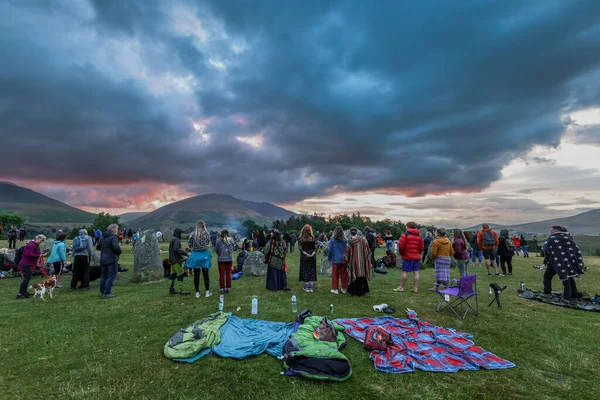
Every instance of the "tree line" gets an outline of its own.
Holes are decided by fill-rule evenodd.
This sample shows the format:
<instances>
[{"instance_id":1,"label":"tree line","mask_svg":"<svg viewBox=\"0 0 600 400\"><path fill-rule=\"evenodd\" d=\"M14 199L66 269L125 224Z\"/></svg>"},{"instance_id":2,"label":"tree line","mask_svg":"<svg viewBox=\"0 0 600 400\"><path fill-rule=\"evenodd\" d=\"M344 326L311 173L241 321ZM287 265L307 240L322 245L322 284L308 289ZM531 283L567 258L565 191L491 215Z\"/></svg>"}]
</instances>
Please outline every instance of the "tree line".
<instances>
[{"instance_id":1,"label":"tree line","mask_svg":"<svg viewBox=\"0 0 600 400\"><path fill-rule=\"evenodd\" d=\"M368 226L378 234L385 235L387 230L390 230L393 236L398 239L406 230L406 226L402 221L398 220L386 219L375 221L371 220L371 218L362 216L359 211L351 215L343 214L332 216L327 216L315 214L311 215L306 215L292 216L286 220L278 219L272 223L271 228L284 232L298 234L304 225L308 224L312 226L314 232L331 232L335 227L339 225L345 230L355 227L362 231ZM261 227L252 220L246 220L242 225L249 231L264 230L269 230L266 226ZM436 228L432 225L418 225L419 228L424 228L433 232Z\"/></svg>"}]
</instances>

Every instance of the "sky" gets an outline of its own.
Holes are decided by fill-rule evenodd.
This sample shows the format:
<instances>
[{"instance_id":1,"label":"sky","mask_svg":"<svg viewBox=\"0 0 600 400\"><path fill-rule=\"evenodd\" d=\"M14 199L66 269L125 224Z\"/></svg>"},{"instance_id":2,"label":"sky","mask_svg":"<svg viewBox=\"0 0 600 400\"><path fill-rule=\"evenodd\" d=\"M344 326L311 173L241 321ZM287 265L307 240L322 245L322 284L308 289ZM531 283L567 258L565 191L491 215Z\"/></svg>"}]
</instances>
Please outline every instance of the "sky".
<instances>
[{"instance_id":1,"label":"sky","mask_svg":"<svg viewBox=\"0 0 600 400\"><path fill-rule=\"evenodd\" d=\"M375 219L388 218L473 226L481 222L516 223L571 215L600 207L600 1L422 1L418 2L309 0L300 2L230 0L226 1L178 0L5 0L0 3L0 127L3 158L0 178L38 191L82 209L115 213L145 211L197 194L226 193L247 200L268 201L298 212L333 214L358 211Z\"/></svg>"}]
</instances>

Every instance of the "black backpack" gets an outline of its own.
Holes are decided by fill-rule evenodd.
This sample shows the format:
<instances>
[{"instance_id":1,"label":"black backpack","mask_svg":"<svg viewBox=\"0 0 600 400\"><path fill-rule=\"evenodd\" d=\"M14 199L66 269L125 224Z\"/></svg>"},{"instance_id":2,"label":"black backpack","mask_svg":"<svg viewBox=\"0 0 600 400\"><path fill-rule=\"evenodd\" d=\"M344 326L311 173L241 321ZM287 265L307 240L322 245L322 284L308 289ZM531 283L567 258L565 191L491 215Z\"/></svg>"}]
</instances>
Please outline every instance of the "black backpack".
<instances>
[{"instance_id":1,"label":"black backpack","mask_svg":"<svg viewBox=\"0 0 600 400\"><path fill-rule=\"evenodd\" d=\"M16 248L14 260L15 266L16 267L18 267L22 258L23 253L24 249L24 246L17 249Z\"/></svg>"}]
</instances>

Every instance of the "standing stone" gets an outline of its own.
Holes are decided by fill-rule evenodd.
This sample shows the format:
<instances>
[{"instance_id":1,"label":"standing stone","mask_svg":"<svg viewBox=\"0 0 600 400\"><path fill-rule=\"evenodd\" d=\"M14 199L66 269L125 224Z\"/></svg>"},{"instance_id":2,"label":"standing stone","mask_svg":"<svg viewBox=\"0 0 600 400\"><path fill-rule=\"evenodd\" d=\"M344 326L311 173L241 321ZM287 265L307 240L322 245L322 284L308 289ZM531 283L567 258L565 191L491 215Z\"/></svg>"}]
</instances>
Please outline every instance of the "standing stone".
<instances>
[{"instance_id":1,"label":"standing stone","mask_svg":"<svg viewBox=\"0 0 600 400\"><path fill-rule=\"evenodd\" d=\"M323 249L320 268L320 274L323 275L327 276L331 276L332 272L332 264L330 260L328 258L328 247L329 243L327 242L322 249Z\"/></svg>"},{"instance_id":2,"label":"standing stone","mask_svg":"<svg viewBox=\"0 0 600 400\"><path fill-rule=\"evenodd\" d=\"M162 231L163 237L162 235L164 243L169 243L171 240L173 236L173 229L171 228L166 228Z\"/></svg>"},{"instance_id":3,"label":"standing stone","mask_svg":"<svg viewBox=\"0 0 600 400\"><path fill-rule=\"evenodd\" d=\"M245 261L243 266L245 274L255 276L266 276L268 266L264 262L264 254L259 251L255 251L250 253Z\"/></svg>"},{"instance_id":4,"label":"standing stone","mask_svg":"<svg viewBox=\"0 0 600 400\"><path fill-rule=\"evenodd\" d=\"M41 251L44 253L48 252L48 256L52 249L55 241L55 239L47 238L44 242L41 248Z\"/></svg>"},{"instance_id":5,"label":"standing stone","mask_svg":"<svg viewBox=\"0 0 600 400\"><path fill-rule=\"evenodd\" d=\"M90 266L100 266L100 258L101 252L99 251L94 251L94 253Z\"/></svg>"},{"instance_id":6,"label":"standing stone","mask_svg":"<svg viewBox=\"0 0 600 400\"><path fill-rule=\"evenodd\" d=\"M162 279L164 274L160 253L160 248L155 231L150 229L143 231L134 247L134 271L132 279L133 281L137 282Z\"/></svg>"},{"instance_id":7,"label":"standing stone","mask_svg":"<svg viewBox=\"0 0 600 400\"><path fill-rule=\"evenodd\" d=\"M8 261L12 264L14 264L15 258L15 256L16 250L12 249L9 249L5 256Z\"/></svg>"}]
</instances>

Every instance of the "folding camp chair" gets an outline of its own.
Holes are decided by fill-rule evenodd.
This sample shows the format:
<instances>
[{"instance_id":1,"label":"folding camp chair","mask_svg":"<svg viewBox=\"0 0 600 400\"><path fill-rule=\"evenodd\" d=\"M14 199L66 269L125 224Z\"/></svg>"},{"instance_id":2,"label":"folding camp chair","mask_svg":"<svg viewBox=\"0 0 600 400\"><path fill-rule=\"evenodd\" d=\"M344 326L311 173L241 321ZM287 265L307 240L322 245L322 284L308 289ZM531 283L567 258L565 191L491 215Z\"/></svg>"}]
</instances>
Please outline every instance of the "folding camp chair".
<instances>
[{"instance_id":1,"label":"folding camp chair","mask_svg":"<svg viewBox=\"0 0 600 400\"><path fill-rule=\"evenodd\" d=\"M488 305L489 308L495 301L500 309L502 309L502 306L500 298L501 293L507 288L506 284L505 286L501 288L497 283L493 283L491 284L490 285L490 293L492 293L493 291L494 297L492 300Z\"/></svg>"},{"instance_id":2,"label":"folding camp chair","mask_svg":"<svg viewBox=\"0 0 600 400\"><path fill-rule=\"evenodd\" d=\"M436 293L440 294L441 301L437 309L437 313L447 308L448 308L458 317L464 320L469 311L473 312L477 317L478 313L478 301L476 287L476 275L471 275L469 276L462 276L458 282L455 278L454 281L455 285L441 290L436 289ZM475 302L475 308L473 308L473 299ZM459 308L462 315L457 312ZM464 313L462 313L462 308L465 308Z\"/></svg>"}]
</instances>

